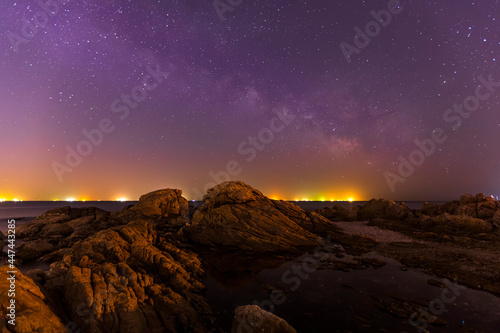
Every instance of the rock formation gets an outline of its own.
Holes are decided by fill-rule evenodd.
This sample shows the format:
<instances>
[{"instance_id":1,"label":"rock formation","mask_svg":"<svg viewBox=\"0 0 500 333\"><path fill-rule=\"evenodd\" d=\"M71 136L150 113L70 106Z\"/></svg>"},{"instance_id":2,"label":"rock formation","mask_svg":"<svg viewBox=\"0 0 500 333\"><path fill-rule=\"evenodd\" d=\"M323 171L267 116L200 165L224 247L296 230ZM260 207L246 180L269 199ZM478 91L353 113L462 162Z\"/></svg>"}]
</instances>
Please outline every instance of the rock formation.
<instances>
[{"instance_id":1,"label":"rock formation","mask_svg":"<svg viewBox=\"0 0 500 333\"><path fill-rule=\"evenodd\" d=\"M73 331L98 332L220 332L209 305L203 296L204 286L202 282L205 272L198 256L194 251L211 246L226 253L234 249L244 253L276 255L275 262L280 261L280 254L297 253L300 249L317 245L317 236L337 230L330 221L315 213L308 213L291 203L270 200L258 191L241 182L227 182L212 188L204 198L205 203L190 216L188 203L180 190L168 189L156 191L142 196L137 205L128 207L117 213L111 213L95 208L78 209L67 207L51 210L18 228L18 234L25 241L19 248L17 258L25 260L42 260L52 264L49 271L35 270L18 282L21 289L34 290L29 299L30 306L39 309L40 317L32 313L33 325L17 332L32 332L43 326L47 332L65 331L62 322L72 326ZM289 332L285 322L274 316L259 312L270 329L284 327ZM49 319L52 324L43 324Z\"/></svg>"},{"instance_id":2,"label":"rock formation","mask_svg":"<svg viewBox=\"0 0 500 333\"><path fill-rule=\"evenodd\" d=\"M146 194L140 197L138 204L122 210L119 215L120 219L128 221L133 220L139 217L147 219L154 223L155 229L167 232L177 232L179 228L189 223L189 206L187 200L182 195L182 191L177 189L163 189Z\"/></svg>"},{"instance_id":3,"label":"rock formation","mask_svg":"<svg viewBox=\"0 0 500 333\"><path fill-rule=\"evenodd\" d=\"M34 220L22 225L18 226L16 231L19 238L23 238L25 243L19 245L16 259L26 261L40 259L50 263L57 260L61 260L65 253L67 253L70 247L78 241L93 235L100 230L123 224L124 222L116 218L113 214L94 207L86 208L76 208L65 207L53 209L47 212L38 217Z\"/></svg>"},{"instance_id":4,"label":"rock formation","mask_svg":"<svg viewBox=\"0 0 500 333\"><path fill-rule=\"evenodd\" d=\"M54 263L48 272L38 272L38 279L49 295L61 295L68 315L78 326L84 332L209 332L208 328L217 328L205 299L200 295L204 288L201 279L204 273L196 254L186 250L182 250L158 237L152 225L145 220L135 220L123 226L106 229L76 244L62 261Z\"/></svg>"},{"instance_id":5,"label":"rock formation","mask_svg":"<svg viewBox=\"0 0 500 333\"><path fill-rule=\"evenodd\" d=\"M309 247L317 245L317 234L322 234L335 229L331 222L316 213L308 214L298 207L288 202L272 200L266 197L260 192L241 182L226 182L211 188L204 197L204 204L197 209L193 216L190 224L182 228L182 233L192 242L207 246L238 250L243 252L260 253L294 252L303 247Z\"/></svg>"},{"instance_id":6,"label":"rock formation","mask_svg":"<svg viewBox=\"0 0 500 333\"><path fill-rule=\"evenodd\" d=\"M369 220L377 218L387 219L392 220L402 220L411 215L411 210L403 202L399 205L392 201L384 199L373 199L368 202L362 206L357 215L358 220Z\"/></svg>"}]
</instances>

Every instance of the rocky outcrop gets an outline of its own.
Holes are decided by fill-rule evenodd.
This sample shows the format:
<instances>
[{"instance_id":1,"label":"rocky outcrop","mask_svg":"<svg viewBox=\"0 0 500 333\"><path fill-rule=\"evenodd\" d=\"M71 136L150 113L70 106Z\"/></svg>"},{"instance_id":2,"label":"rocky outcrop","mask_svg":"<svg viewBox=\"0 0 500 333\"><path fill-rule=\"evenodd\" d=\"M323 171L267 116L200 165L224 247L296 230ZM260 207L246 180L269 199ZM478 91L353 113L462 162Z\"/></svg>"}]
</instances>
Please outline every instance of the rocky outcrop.
<instances>
[{"instance_id":1,"label":"rocky outcrop","mask_svg":"<svg viewBox=\"0 0 500 333\"><path fill-rule=\"evenodd\" d=\"M462 195L459 201L453 201L443 205L424 203L421 213L424 215L419 217L421 224L428 225L430 220L435 224L440 224L444 221L450 221L452 229L461 230L465 226L465 230L472 232L488 232L495 228L500 227L500 203L492 198L488 197L480 193L475 196L468 194Z\"/></svg>"},{"instance_id":2,"label":"rocky outcrop","mask_svg":"<svg viewBox=\"0 0 500 333\"><path fill-rule=\"evenodd\" d=\"M369 220L377 218L392 220L402 220L412 215L411 210L403 202L399 205L392 201L384 199L373 199L368 202L362 206L357 215L358 220Z\"/></svg>"},{"instance_id":3,"label":"rocky outcrop","mask_svg":"<svg viewBox=\"0 0 500 333\"><path fill-rule=\"evenodd\" d=\"M271 200L255 189L241 182L226 182L216 186L208 191L204 198L204 204L199 207L193 215L191 223L181 229L182 234L186 236L190 241L207 246L238 250L243 252L260 253L292 252L304 247L317 246L317 234L323 234L336 229L330 221L315 213L307 213L300 208L288 202Z\"/></svg>"},{"instance_id":4,"label":"rocky outcrop","mask_svg":"<svg viewBox=\"0 0 500 333\"><path fill-rule=\"evenodd\" d=\"M50 272L40 273L39 280L50 295L61 295L69 316L83 332L207 332L217 326L211 314L209 306L201 294L204 288L201 282L204 272L199 261L194 253L180 249L159 237L151 224L144 220L135 220L126 225L104 230L76 244L64 259L51 265Z\"/></svg>"},{"instance_id":5,"label":"rocky outcrop","mask_svg":"<svg viewBox=\"0 0 500 333\"><path fill-rule=\"evenodd\" d=\"M283 319L269 312L262 309L256 305L239 306L235 311L231 333L251 332L274 333L296 333L296 330Z\"/></svg>"},{"instance_id":6,"label":"rocky outcrop","mask_svg":"<svg viewBox=\"0 0 500 333\"><path fill-rule=\"evenodd\" d=\"M0 266L0 290L3 290L0 294L0 332L16 332L21 333L42 332L53 333L66 332L65 327L59 317L55 315L51 308L47 304L46 297L32 279L18 272L15 276L15 297L11 298L7 295L10 288L10 281L6 278L11 276L8 266ZM12 319L9 315L11 310L6 308L11 304L10 299L15 299L15 327L7 323Z\"/></svg>"},{"instance_id":7,"label":"rocky outcrop","mask_svg":"<svg viewBox=\"0 0 500 333\"><path fill-rule=\"evenodd\" d=\"M17 227L17 235L25 241L18 246L17 259L26 261L39 259L46 254L47 261L52 262L56 260L61 260L65 249L69 248L79 240L83 240L101 230L111 227L120 225L124 223L118 219L111 213L105 211L94 207L84 208L76 208L65 207L53 209L47 212L38 217L34 220Z\"/></svg>"},{"instance_id":8,"label":"rocky outcrop","mask_svg":"<svg viewBox=\"0 0 500 333\"><path fill-rule=\"evenodd\" d=\"M422 209L423 214L431 216L437 216L446 213L456 215L463 215L483 219L490 219L494 217L496 211L500 210L500 203L492 198L488 197L481 193L479 193L475 196L468 194L462 195L459 201L454 201L442 205L425 203Z\"/></svg>"}]
</instances>

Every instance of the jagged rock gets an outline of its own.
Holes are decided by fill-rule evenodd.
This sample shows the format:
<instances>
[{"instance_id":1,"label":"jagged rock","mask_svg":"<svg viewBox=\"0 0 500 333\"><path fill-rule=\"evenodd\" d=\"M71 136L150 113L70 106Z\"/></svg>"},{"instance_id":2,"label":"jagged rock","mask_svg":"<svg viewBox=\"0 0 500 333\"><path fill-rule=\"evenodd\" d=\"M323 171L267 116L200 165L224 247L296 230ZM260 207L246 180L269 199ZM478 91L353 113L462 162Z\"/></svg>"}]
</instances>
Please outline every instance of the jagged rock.
<instances>
[{"instance_id":1,"label":"jagged rock","mask_svg":"<svg viewBox=\"0 0 500 333\"><path fill-rule=\"evenodd\" d=\"M25 260L35 260L54 251L58 251L65 248L69 248L78 241L93 235L100 230L123 224L120 220L111 215L113 214L95 207L83 208L76 208L64 207L51 210L41 215L34 220L20 226L16 229L19 238L23 238L24 243L19 246L18 258ZM53 256L49 255L44 258L50 263L52 258L58 258L59 256Z\"/></svg>"},{"instance_id":2,"label":"jagged rock","mask_svg":"<svg viewBox=\"0 0 500 333\"><path fill-rule=\"evenodd\" d=\"M108 218L110 213L95 207L83 208L76 208L64 207L50 210L36 218L36 219L25 224L18 226L16 231L19 237L28 239L33 238L38 239L41 237L46 237L56 235L66 236L79 229L80 228L88 229L91 223L93 228L96 224L92 223L96 220ZM85 218L87 223L78 225L77 229L75 224L67 223L66 222L83 218Z\"/></svg>"},{"instance_id":3,"label":"jagged rock","mask_svg":"<svg viewBox=\"0 0 500 333\"><path fill-rule=\"evenodd\" d=\"M358 219L372 219L379 218L393 220L402 220L406 218L411 215L411 210L402 202L399 206L393 201L388 200L384 199L373 199L368 202L364 204L358 213Z\"/></svg>"},{"instance_id":4,"label":"jagged rock","mask_svg":"<svg viewBox=\"0 0 500 333\"><path fill-rule=\"evenodd\" d=\"M251 332L260 333L296 333L296 330L283 319L269 312L262 309L256 305L247 305L236 308L232 326L231 333Z\"/></svg>"},{"instance_id":5,"label":"jagged rock","mask_svg":"<svg viewBox=\"0 0 500 333\"><path fill-rule=\"evenodd\" d=\"M206 301L201 294L204 288L201 282L204 272L199 261L194 253L180 249L158 238L152 224L145 220L135 220L126 225L103 230L73 246L70 253L61 261L51 265L51 269L40 279L48 293L63 295L64 303L72 320L85 332L206 332L217 326Z\"/></svg>"},{"instance_id":6,"label":"jagged rock","mask_svg":"<svg viewBox=\"0 0 500 333\"><path fill-rule=\"evenodd\" d=\"M308 247L317 245L317 237L314 233L324 233L336 229L331 222L315 213L308 214L300 208L288 202L272 200L266 197L260 192L241 182L224 182L209 190L204 199L204 204L197 209L193 216L191 224L182 228L182 234L193 242L203 245L235 249L246 252L258 253L281 252L292 252L301 247Z\"/></svg>"},{"instance_id":7,"label":"jagged rock","mask_svg":"<svg viewBox=\"0 0 500 333\"><path fill-rule=\"evenodd\" d=\"M10 298L7 291L10 289L10 281L6 279L10 276L8 266L1 266L0 269L0 290L3 290L0 294L0 304L3 304L0 308L0 332L10 332L27 333L38 332L57 333L66 331L65 327L58 316L57 317L46 303L46 298L34 281L28 277L19 272L15 276L16 280L15 285L15 302L15 326L10 325L6 322L11 319L7 316L10 310L6 307L10 305Z\"/></svg>"}]
</instances>

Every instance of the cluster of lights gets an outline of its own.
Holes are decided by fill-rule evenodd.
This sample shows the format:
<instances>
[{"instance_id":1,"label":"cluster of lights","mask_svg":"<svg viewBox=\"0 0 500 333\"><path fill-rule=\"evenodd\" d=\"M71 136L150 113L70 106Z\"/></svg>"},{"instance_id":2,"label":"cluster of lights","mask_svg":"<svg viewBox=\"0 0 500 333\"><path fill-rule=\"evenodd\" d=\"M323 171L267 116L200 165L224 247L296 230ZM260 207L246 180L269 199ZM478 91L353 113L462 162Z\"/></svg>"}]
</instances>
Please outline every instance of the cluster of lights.
<instances>
[{"instance_id":1,"label":"cluster of lights","mask_svg":"<svg viewBox=\"0 0 500 333\"><path fill-rule=\"evenodd\" d=\"M0 198L0 202L12 201L15 202L21 202L24 201L17 198L13 198L12 200L9 200L5 198Z\"/></svg>"},{"instance_id":2,"label":"cluster of lights","mask_svg":"<svg viewBox=\"0 0 500 333\"><path fill-rule=\"evenodd\" d=\"M69 197L64 200L56 199L52 200L55 202L63 201L68 202L85 202L89 200L85 199L78 199L80 200L73 198L75 197ZM120 202L125 202L130 201L126 198L118 198L114 200ZM99 201L101 200L96 200Z\"/></svg>"},{"instance_id":3,"label":"cluster of lights","mask_svg":"<svg viewBox=\"0 0 500 333\"><path fill-rule=\"evenodd\" d=\"M334 200L332 199L329 201L334 202L351 202L355 201L354 198L349 198L346 200ZM302 199L300 200L296 199L295 201L297 202L301 201L303 202L316 201L314 200L306 199ZM325 199L321 199L322 202L325 202Z\"/></svg>"}]
</instances>

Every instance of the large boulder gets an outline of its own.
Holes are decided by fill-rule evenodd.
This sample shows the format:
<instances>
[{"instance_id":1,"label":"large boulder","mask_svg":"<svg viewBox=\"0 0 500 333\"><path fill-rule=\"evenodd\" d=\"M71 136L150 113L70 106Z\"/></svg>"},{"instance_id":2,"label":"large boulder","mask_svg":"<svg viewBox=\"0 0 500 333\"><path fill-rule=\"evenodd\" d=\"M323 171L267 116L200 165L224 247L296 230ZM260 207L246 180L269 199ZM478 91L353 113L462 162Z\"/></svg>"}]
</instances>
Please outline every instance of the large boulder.
<instances>
[{"instance_id":1,"label":"large boulder","mask_svg":"<svg viewBox=\"0 0 500 333\"><path fill-rule=\"evenodd\" d=\"M373 199L368 202L364 204L361 208L358 213L358 219L361 220L365 219L369 220L377 218L392 220L403 220L411 215L411 210L403 202L399 205L393 201L384 199Z\"/></svg>"},{"instance_id":2,"label":"large boulder","mask_svg":"<svg viewBox=\"0 0 500 333\"><path fill-rule=\"evenodd\" d=\"M0 266L0 290L3 290L0 294L0 326L0 332L14 332L23 333L42 332L53 333L66 332L65 327L59 317L55 315L51 308L47 304L46 298L39 288L32 279L19 272L15 275L15 297L10 298L7 291L10 289L10 280L6 279L12 275L7 272L12 270L7 266ZM7 323L11 319L8 315L11 311L6 307L10 305L11 299L15 299L15 327Z\"/></svg>"},{"instance_id":3,"label":"large boulder","mask_svg":"<svg viewBox=\"0 0 500 333\"><path fill-rule=\"evenodd\" d=\"M162 190L158 190L141 196L137 205L130 208L132 210L146 216L152 216L159 215L157 216L167 217L171 215L180 215L189 213L189 206L187 200L182 197L182 191L178 189L164 189Z\"/></svg>"},{"instance_id":4,"label":"large boulder","mask_svg":"<svg viewBox=\"0 0 500 333\"><path fill-rule=\"evenodd\" d=\"M138 204L123 209L119 216L122 220L130 221L141 217L154 221L155 228L161 231L167 232L177 232L179 228L185 225L189 222L189 206L187 200L182 195L182 191L178 189L164 189L151 192L140 197Z\"/></svg>"},{"instance_id":5,"label":"large boulder","mask_svg":"<svg viewBox=\"0 0 500 333\"><path fill-rule=\"evenodd\" d=\"M242 182L224 182L210 189L204 197L204 204L197 209L192 218L191 224L186 226L181 229L183 235L193 242L212 247L229 248L245 252L258 253L283 252L293 252L303 247L317 246L317 234L323 234L335 229L332 223L314 212L309 214L300 208L288 202L271 200L255 189Z\"/></svg>"},{"instance_id":6,"label":"large boulder","mask_svg":"<svg viewBox=\"0 0 500 333\"><path fill-rule=\"evenodd\" d=\"M231 333L249 332L262 333L296 333L296 330L283 319L269 312L262 309L256 305L247 305L236 308L232 326Z\"/></svg>"}]
</instances>

